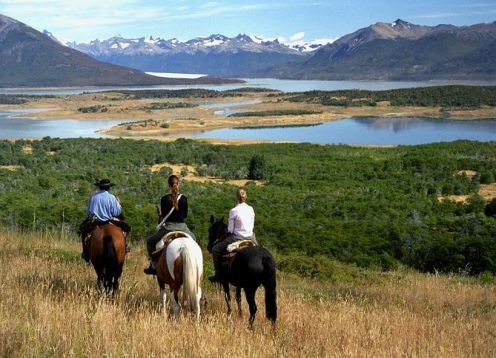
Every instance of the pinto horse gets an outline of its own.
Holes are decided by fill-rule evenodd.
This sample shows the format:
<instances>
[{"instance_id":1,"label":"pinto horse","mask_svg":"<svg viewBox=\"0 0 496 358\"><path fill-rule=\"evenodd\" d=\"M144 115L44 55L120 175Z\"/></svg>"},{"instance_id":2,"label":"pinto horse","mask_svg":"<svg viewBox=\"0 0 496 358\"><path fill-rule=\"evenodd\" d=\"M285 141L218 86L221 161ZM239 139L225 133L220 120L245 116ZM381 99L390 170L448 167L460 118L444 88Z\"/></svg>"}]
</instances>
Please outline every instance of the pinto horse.
<instances>
[{"instance_id":1,"label":"pinto horse","mask_svg":"<svg viewBox=\"0 0 496 358\"><path fill-rule=\"evenodd\" d=\"M202 293L201 285L203 274L203 258L200 246L188 235L184 233L175 231L168 234L165 237L157 246L157 250L152 256L157 259L156 267L157 273L157 279L160 289L160 298L165 315L167 315L167 295L165 291L165 285L169 285L169 290L168 294L174 316L178 317L181 309L179 291L182 286L182 306L188 308L189 311L196 313L197 320L200 316L200 301ZM165 248L159 248L159 246L165 240Z\"/></svg>"},{"instance_id":2,"label":"pinto horse","mask_svg":"<svg viewBox=\"0 0 496 358\"><path fill-rule=\"evenodd\" d=\"M91 239L89 243L89 254L90 260L97 274L97 284L100 289L104 289L106 293L114 295L118 291L119 285L119 280L121 276L126 254L126 239L121 228L109 222L105 224L95 226L91 232Z\"/></svg>"},{"instance_id":3,"label":"pinto horse","mask_svg":"<svg viewBox=\"0 0 496 358\"><path fill-rule=\"evenodd\" d=\"M224 267L221 274L222 280L221 284L223 288L228 311L227 313L231 315L231 297L229 284L236 286L236 300L240 316L242 315L241 304L241 291L244 289L250 312L249 324L252 328L257 310L255 298L255 294L259 286L263 284L265 291L265 300L266 318L275 324L277 317L276 286L276 264L270 252L264 248L259 246L245 248L236 253L228 269ZM216 221L213 215L211 218L211 225L209 229L209 243L207 248L210 253L215 243L226 238L228 234L227 227L223 219Z\"/></svg>"}]
</instances>

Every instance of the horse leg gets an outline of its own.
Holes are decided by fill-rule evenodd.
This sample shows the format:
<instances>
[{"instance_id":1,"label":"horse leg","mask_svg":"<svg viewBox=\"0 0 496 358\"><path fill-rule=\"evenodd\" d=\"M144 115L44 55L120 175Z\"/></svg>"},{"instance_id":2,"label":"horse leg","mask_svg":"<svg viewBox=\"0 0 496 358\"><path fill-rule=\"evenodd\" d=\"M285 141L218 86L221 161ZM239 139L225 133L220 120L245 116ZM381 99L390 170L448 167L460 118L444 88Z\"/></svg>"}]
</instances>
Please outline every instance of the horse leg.
<instances>
[{"instance_id":1,"label":"horse leg","mask_svg":"<svg viewBox=\"0 0 496 358\"><path fill-rule=\"evenodd\" d=\"M172 311L175 318L178 318L180 311L180 306L177 301L178 288L174 288L174 289L171 288L169 292L170 300L172 308Z\"/></svg>"},{"instance_id":2,"label":"horse leg","mask_svg":"<svg viewBox=\"0 0 496 358\"><path fill-rule=\"evenodd\" d=\"M249 287L249 288L245 287L245 294L247 302L248 302L250 314L249 321L249 326L252 330L255 317L257 311L257 307L255 299L256 288Z\"/></svg>"},{"instance_id":3,"label":"horse leg","mask_svg":"<svg viewBox=\"0 0 496 358\"><path fill-rule=\"evenodd\" d=\"M198 287L198 289L196 297L196 307L195 312L196 310L196 316L198 322L200 319L200 303L202 295L202 291L201 287Z\"/></svg>"},{"instance_id":4,"label":"horse leg","mask_svg":"<svg viewBox=\"0 0 496 358\"><path fill-rule=\"evenodd\" d=\"M165 291L165 284L159 281L160 293L160 302L163 313L165 318L167 318L168 314L167 299L167 295Z\"/></svg>"},{"instance_id":5,"label":"horse leg","mask_svg":"<svg viewBox=\"0 0 496 358\"><path fill-rule=\"evenodd\" d=\"M241 286L237 286L236 289L236 299L238 310L239 317L242 317L242 313L241 298L241 293L242 289Z\"/></svg>"},{"instance_id":6,"label":"horse leg","mask_svg":"<svg viewBox=\"0 0 496 358\"><path fill-rule=\"evenodd\" d=\"M231 315L232 310L231 307L231 298L229 284L228 282L224 282L222 285L223 287L225 300L227 305L227 314L230 315Z\"/></svg>"}]
</instances>

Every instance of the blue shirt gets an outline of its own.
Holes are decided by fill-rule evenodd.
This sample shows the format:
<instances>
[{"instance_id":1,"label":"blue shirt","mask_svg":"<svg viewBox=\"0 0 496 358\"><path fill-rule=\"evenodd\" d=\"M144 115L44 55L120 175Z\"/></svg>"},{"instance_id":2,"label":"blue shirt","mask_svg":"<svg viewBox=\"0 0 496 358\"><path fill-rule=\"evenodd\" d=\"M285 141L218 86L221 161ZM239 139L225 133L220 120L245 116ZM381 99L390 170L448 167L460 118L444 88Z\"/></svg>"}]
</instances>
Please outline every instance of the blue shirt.
<instances>
[{"instance_id":1,"label":"blue shirt","mask_svg":"<svg viewBox=\"0 0 496 358\"><path fill-rule=\"evenodd\" d=\"M103 221L107 221L121 214L121 206L114 195L105 190L101 190L93 194L89 201L88 208L88 215L95 215L99 220Z\"/></svg>"}]
</instances>

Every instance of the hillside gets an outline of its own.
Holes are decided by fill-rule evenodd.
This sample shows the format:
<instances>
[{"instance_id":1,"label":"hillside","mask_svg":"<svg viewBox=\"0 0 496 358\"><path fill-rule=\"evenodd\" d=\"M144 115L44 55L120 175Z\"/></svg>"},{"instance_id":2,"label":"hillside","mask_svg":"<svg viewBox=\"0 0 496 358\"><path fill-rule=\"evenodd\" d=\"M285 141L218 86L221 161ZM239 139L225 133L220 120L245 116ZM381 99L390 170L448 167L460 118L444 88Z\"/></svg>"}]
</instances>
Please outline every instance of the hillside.
<instances>
[{"instance_id":1,"label":"hillside","mask_svg":"<svg viewBox=\"0 0 496 358\"><path fill-rule=\"evenodd\" d=\"M150 76L140 71L123 67L100 62L80 52L64 46L50 38L48 34L44 34L22 23L0 14L0 87L47 86L77 86L162 85L210 83L228 82L220 79L210 78L195 80L167 79Z\"/></svg>"},{"instance_id":2,"label":"hillside","mask_svg":"<svg viewBox=\"0 0 496 358\"><path fill-rule=\"evenodd\" d=\"M309 58L312 53L322 47L327 42L304 42L300 41L290 44L281 43L277 40L266 40L258 37L241 34L232 38L219 34L215 34L208 37L201 37L182 42L178 39L144 38L129 39L118 36L101 41L97 39L88 43L69 42L68 46L87 54L101 61L134 68L145 71L158 72L198 73L219 76L241 76L248 75L269 67L293 61L297 62Z\"/></svg>"},{"instance_id":3,"label":"hillside","mask_svg":"<svg viewBox=\"0 0 496 358\"><path fill-rule=\"evenodd\" d=\"M146 263L144 251L139 245L134 247L125 264L119 295L115 301L102 299L96 290L94 270L79 258L79 244L74 237L47 232L19 233L0 230L0 273L2 280L0 294L0 356L115 356L236 357L367 356L471 356L490 357L496 354L493 331L496 320L496 284L490 279L472 279L460 276L425 275L407 271L388 273L360 270L352 267L336 266L334 272L340 275L331 281L303 280L298 276L278 274L279 320L275 332L265 320L262 290L257 296L259 311L253 332L247 329L247 307L243 301L244 318L240 319L235 313L230 320L226 317L224 298L219 290L205 282L203 288L206 299L200 324L186 316L181 317L180 321L165 320L159 306L158 288L155 280L142 274L142 268ZM205 256L207 274L211 272L211 257Z\"/></svg>"},{"instance_id":4,"label":"hillside","mask_svg":"<svg viewBox=\"0 0 496 358\"><path fill-rule=\"evenodd\" d=\"M440 25L432 27L416 25L400 20L390 23L378 23L345 36L331 44L320 49L309 59L300 63L288 64L262 71L259 75L301 79L352 80L430 80L434 79L483 80L496 79L496 62L492 60L496 54L496 23L459 27L448 25Z\"/></svg>"},{"instance_id":5,"label":"hillside","mask_svg":"<svg viewBox=\"0 0 496 358\"><path fill-rule=\"evenodd\" d=\"M496 273L496 220L483 214L487 202L479 195L482 185L494 185L496 148L495 143L459 142L406 147L368 149L343 146L324 146L305 144L272 144L219 146L185 139L168 142L109 139L45 139L41 141L0 141L0 226L17 230L32 229L64 229L74 233L85 214L86 203L94 189L92 184L96 178L108 177L118 184L113 191L120 197L127 219L133 228L131 239L137 243L153 232L156 221L155 206L159 197L165 193L165 178L172 170L165 164L159 172L151 170L159 163L187 164L195 168L199 175L228 179L246 179L254 155L260 166L257 177L266 181L266 185L248 185L249 202L254 206L257 216L256 231L259 242L280 253L279 269L312 277L332 277L334 261L388 270L405 265L425 272L458 272L462 270L474 275L486 272ZM204 246L207 235L210 215L225 216L234 203L234 186L185 181L181 189L188 197L190 208L188 223ZM467 204L439 199L453 196L465 196ZM477 173L472 176L458 174L468 170Z\"/></svg>"}]
</instances>

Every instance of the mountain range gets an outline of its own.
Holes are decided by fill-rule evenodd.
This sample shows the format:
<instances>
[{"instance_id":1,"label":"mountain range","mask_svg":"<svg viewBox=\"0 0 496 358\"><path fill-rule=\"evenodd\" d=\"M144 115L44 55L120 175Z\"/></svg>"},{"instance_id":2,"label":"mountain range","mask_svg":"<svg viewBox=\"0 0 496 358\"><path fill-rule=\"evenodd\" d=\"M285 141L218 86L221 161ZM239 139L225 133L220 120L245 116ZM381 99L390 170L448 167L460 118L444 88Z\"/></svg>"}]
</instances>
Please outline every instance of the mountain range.
<instances>
[{"instance_id":1,"label":"mountain range","mask_svg":"<svg viewBox=\"0 0 496 358\"><path fill-rule=\"evenodd\" d=\"M70 47L86 53L99 60L148 71L165 72L200 73L222 76L245 77L269 77L297 79L346 80L496 80L496 23L457 27L453 25L420 26L399 19L391 23L379 22L333 41L287 44L274 40L264 40L258 37L241 34L232 38L217 34L182 42L176 39L165 40L158 38L125 39L119 36L102 41L96 40L86 44L68 43Z\"/></svg>"},{"instance_id":2,"label":"mountain range","mask_svg":"<svg viewBox=\"0 0 496 358\"><path fill-rule=\"evenodd\" d=\"M378 23L359 30L317 50L312 56L304 61L274 66L259 72L256 76L303 79L346 80L431 80L435 79L458 80L496 80L496 22L487 24L458 27L452 25L424 26L417 25L401 20L390 23Z\"/></svg>"},{"instance_id":3,"label":"mountain range","mask_svg":"<svg viewBox=\"0 0 496 358\"><path fill-rule=\"evenodd\" d=\"M95 40L88 43L68 43L64 45L52 34L46 30L42 33L20 22L0 14L0 86L47 86L196 84L230 82L222 79L207 77L196 79L161 78L148 75L141 71L156 72L196 73L216 76L243 77L268 77L298 79L349 80L496 80L496 22L459 27L452 25L424 26L413 24L399 19L391 23L379 22L342 37L335 41L325 40L310 42L297 41L289 44L275 39L268 39L242 34L232 37L217 34L185 41L174 39L167 40L153 37L128 39L118 36L105 40Z\"/></svg>"},{"instance_id":4,"label":"mountain range","mask_svg":"<svg viewBox=\"0 0 496 358\"><path fill-rule=\"evenodd\" d=\"M330 42L330 40L318 40L310 42L297 41L287 44L281 42L277 39L264 39L260 37L243 34L231 38L220 34L214 34L207 37L200 37L186 41L181 41L175 38L167 40L155 37L127 39L119 35L105 40L94 40L88 43L68 42L67 46L87 54L98 60L151 72L197 73L220 76L239 76L249 75L269 67L290 62L299 62L309 58L313 52Z\"/></svg>"},{"instance_id":5,"label":"mountain range","mask_svg":"<svg viewBox=\"0 0 496 358\"><path fill-rule=\"evenodd\" d=\"M91 57L61 44L48 32L42 33L18 21L0 14L0 87L35 86L91 86L124 85L157 85L215 83L225 82L225 80L210 78L202 78L197 80L167 79L148 75L141 71L98 61Z\"/></svg>"}]
</instances>

